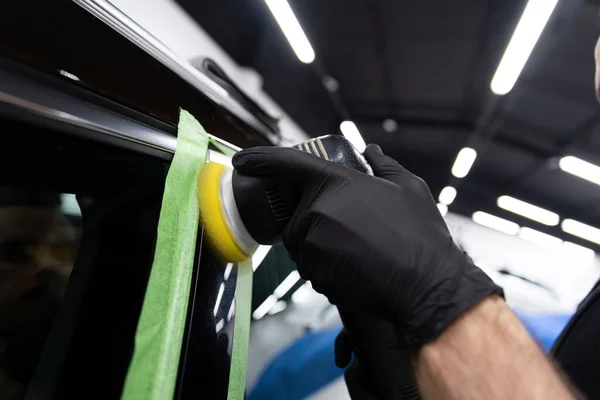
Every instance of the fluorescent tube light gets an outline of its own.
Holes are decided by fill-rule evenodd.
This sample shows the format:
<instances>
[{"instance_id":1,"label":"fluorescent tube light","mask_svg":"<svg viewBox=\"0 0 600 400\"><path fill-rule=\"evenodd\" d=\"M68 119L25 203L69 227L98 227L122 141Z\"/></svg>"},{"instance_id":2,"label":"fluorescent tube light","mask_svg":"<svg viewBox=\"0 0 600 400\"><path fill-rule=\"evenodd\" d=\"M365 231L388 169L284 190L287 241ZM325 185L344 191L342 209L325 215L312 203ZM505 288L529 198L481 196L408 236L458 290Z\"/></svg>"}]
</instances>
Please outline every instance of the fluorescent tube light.
<instances>
[{"instance_id":1,"label":"fluorescent tube light","mask_svg":"<svg viewBox=\"0 0 600 400\"><path fill-rule=\"evenodd\" d=\"M472 216L473 221L479 224L487 227L504 233L510 235L516 235L519 231L519 226L515 223L495 216L481 211L476 211Z\"/></svg>"},{"instance_id":2,"label":"fluorescent tube light","mask_svg":"<svg viewBox=\"0 0 600 400\"><path fill-rule=\"evenodd\" d=\"M538 231L527 227L522 227L519 232L519 238L541 246L547 247L551 247L558 246L562 244L562 240L553 236Z\"/></svg>"},{"instance_id":3,"label":"fluorescent tube light","mask_svg":"<svg viewBox=\"0 0 600 400\"><path fill-rule=\"evenodd\" d=\"M574 175L578 177L589 181L598 185L600 185L600 167L591 163L585 161L573 156L565 156L559 161L559 165L560 169L564 171Z\"/></svg>"},{"instance_id":4,"label":"fluorescent tube light","mask_svg":"<svg viewBox=\"0 0 600 400\"><path fill-rule=\"evenodd\" d=\"M458 178L462 178L466 177L470 170L477 156L477 152L471 148L466 147L461 149L456 158L451 171L454 176Z\"/></svg>"},{"instance_id":5,"label":"fluorescent tube light","mask_svg":"<svg viewBox=\"0 0 600 400\"><path fill-rule=\"evenodd\" d=\"M253 271L255 271L266 257L270 250L271 250L272 246L259 245L257 249L255 251L252 256L252 263Z\"/></svg>"},{"instance_id":6,"label":"fluorescent tube light","mask_svg":"<svg viewBox=\"0 0 600 400\"><path fill-rule=\"evenodd\" d=\"M222 318L221 320L219 320L215 327L215 329L217 333L221 331L224 328L225 322Z\"/></svg>"},{"instance_id":7,"label":"fluorescent tube light","mask_svg":"<svg viewBox=\"0 0 600 400\"><path fill-rule=\"evenodd\" d=\"M299 60L304 63L309 64L315 60L315 53L310 43L292 10L290 6L286 0L265 0L266 3L280 27Z\"/></svg>"},{"instance_id":8,"label":"fluorescent tube light","mask_svg":"<svg viewBox=\"0 0 600 400\"><path fill-rule=\"evenodd\" d=\"M273 315L283 311L287 308L287 303L284 301L278 301L268 312L269 315Z\"/></svg>"},{"instance_id":9,"label":"fluorescent tube light","mask_svg":"<svg viewBox=\"0 0 600 400\"><path fill-rule=\"evenodd\" d=\"M438 203L437 206L439 211L443 218L448 212L448 206L444 204L440 203Z\"/></svg>"},{"instance_id":10,"label":"fluorescent tube light","mask_svg":"<svg viewBox=\"0 0 600 400\"><path fill-rule=\"evenodd\" d=\"M221 283L218 293L215 305L213 314L216 316L219 310L220 305L224 291L224 283Z\"/></svg>"},{"instance_id":11,"label":"fluorescent tube light","mask_svg":"<svg viewBox=\"0 0 600 400\"><path fill-rule=\"evenodd\" d=\"M457 193L457 191L454 187L450 186L446 186L448 187L444 187L440 193L439 197L439 201L440 203L448 206L449 205L453 202L456 197Z\"/></svg>"},{"instance_id":12,"label":"fluorescent tube light","mask_svg":"<svg viewBox=\"0 0 600 400\"><path fill-rule=\"evenodd\" d=\"M570 234L584 239L597 244L600 244L600 229L594 227L580 222L575 220L570 219L566 219L562 221L561 227L563 231Z\"/></svg>"},{"instance_id":13,"label":"fluorescent tube light","mask_svg":"<svg viewBox=\"0 0 600 400\"><path fill-rule=\"evenodd\" d=\"M497 200L497 205L501 208L514 213L549 226L554 226L558 225L560 219L558 214L509 196L500 196Z\"/></svg>"},{"instance_id":14,"label":"fluorescent tube light","mask_svg":"<svg viewBox=\"0 0 600 400\"><path fill-rule=\"evenodd\" d=\"M66 77L72 80L76 81L80 81L80 78L77 76L67 71L60 69L62 70L58 70L61 75Z\"/></svg>"},{"instance_id":15,"label":"fluorescent tube light","mask_svg":"<svg viewBox=\"0 0 600 400\"><path fill-rule=\"evenodd\" d=\"M228 263L225 270L224 275L224 280L227 281L232 271L233 265L233 263Z\"/></svg>"},{"instance_id":16,"label":"fluorescent tube light","mask_svg":"<svg viewBox=\"0 0 600 400\"><path fill-rule=\"evenodd\" d=\"M258 320L264 317L273 306L278 302L278 298L274 295L271 295L253 312L252 317L257 320Z\"/></svg>"},{"instance_id":17,"label":"fluorescent tube light","mask_svg":"<svg viewBox=\"0 0 600 400\"><path fill-rule=\"evenodd\" d=\"M529 0L514 33L496 71L491 83L491 89L497 95L504 95L510 92L514 86L536 44L554 9L558 0Z\"/></svg>"},{"instance_id":18,"label":"fluorescent tube light","mask_svg":"<svg viewBox=\"0 0 600 400\"><path fill-rule=\"evenodd\" d=\"M300 276L297 270L294 270L283 280L275 290L274 293L278 298L282 298L299 280Z\"/></svg>"},{"instance_id":19,"label":"fluorescent tube light","mask_svg":"<svg viewBox=\"0 0 600 400\"><path fill-rule=\"evenodd\" d=\"M230 306L227 317L227 321L229 321L234 317L235 313L235 298L234 298Z\"/></svg>"},{"instance_id":20,"label":"fluorescent tube light","mask_svg":"<svg viewBox=\"0 0 600 400\"><path fill-rule=\"evenodd\" d=\"M340 125L340 130L345 137L349 140L360 153L364 152L366 145L359 131L354 122L350 121L343 121Z\"/></svg>"}]
</instances>

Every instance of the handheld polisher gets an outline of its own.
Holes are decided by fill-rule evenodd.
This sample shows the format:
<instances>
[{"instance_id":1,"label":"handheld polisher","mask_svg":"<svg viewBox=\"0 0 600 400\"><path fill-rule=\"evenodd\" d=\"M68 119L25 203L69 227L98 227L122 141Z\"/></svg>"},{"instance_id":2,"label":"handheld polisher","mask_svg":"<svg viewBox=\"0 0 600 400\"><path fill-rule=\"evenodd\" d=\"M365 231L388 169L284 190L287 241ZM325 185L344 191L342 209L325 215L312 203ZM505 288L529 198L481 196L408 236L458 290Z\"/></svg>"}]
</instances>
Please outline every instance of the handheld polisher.
<instances>
[{"instance_id":1,"label":"handheld polisher","mask_svg":"<svg viewBox=\"0 0 600 400\"><path fill-rule=\"evenodd\" d=\"M239 262L251 256L259 244L270 245L281 243L281 234L303 195L298 188L271 177L246 175L220 164L208 162L200 172L198 191L200 211L206 237L213 250L226 262ZM353 348L353 352L369 377L373 392L385 400L411 400L419 398L412 370L409 350L398 348L398 333L392 324L382 320L359 318L343 310L339 310ZM364 157L345 137L338 135L328 135L308 140L293 147L297 149L335 163L372 175L373 171Z\"/></svg>"}]
</instances>

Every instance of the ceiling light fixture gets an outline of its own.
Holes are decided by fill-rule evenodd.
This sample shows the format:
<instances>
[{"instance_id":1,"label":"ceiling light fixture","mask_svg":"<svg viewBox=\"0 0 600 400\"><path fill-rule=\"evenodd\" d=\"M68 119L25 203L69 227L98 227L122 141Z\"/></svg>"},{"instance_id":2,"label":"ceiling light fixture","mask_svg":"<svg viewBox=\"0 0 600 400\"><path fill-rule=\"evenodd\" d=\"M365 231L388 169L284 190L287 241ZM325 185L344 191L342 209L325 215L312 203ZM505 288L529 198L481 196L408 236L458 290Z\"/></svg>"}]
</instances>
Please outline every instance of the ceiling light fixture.
<instances>
[{"instance_id":1,"label":"ceiling light fixture","mask_svg":"<svg viewBox=\"0 0 600 400\"><path fill-rule=\"evenodd\" d=\"M561 245L563 241L560 239L555 237L533 229L525 227L520 229L518 236L522 239L535 244L545 247L552 247Z\"/></svg>"},{"instance_id":2,"label":"ceiling light fixture","mask_svg":"<svg viewBox=\"0 0 600 400\"><path fill-rule=\"evenodd\" d=\"M477 152L471 148L466 147L461 149L456 158L451 171L453 176L458 178L462 178L466 177L470 170L477 156Z\"/></svg>"},{"instance_id":3,"label":"ceiling light fixture","mask_svg":"<svg viewBox=\"0 0 600 400\"><path fill-rule=\"evenodd\" d=\"M394 119L388 118L386 118L382 123L382 129L387 132L390 133L396 132L398 128L398 124Z\"/></svg>"},{"instance_id":4,"label":"ceiling light fixture","mask_svg":"<svg viewBox=\"0 0 600 400\"><path fill-rule=\"evenodd\" d=\"M500 196L497 200L498 207L538 222L545 225L552 226L557 226L560 220L559 215L555 213L542 208L509 196Z\"/></svg>"},{"instance_id":5,"label":"ceiling light fixture","mask_svg":"<svg viewBox=\"0 0 600 400\"><path fill-rule=\"evenodd\" d=\"M560 169L564 171L574 175L578 177L589 181L598 185L600 185L600 167L588 162L573 156L567 156L560 159L559 164Z\"/></svg>"},{"instance_id":6,"label":"ceiling light fixture","mask_svg":"<svg viewBox=\"0 0 600 400\"><path fill-rule=\"evenodd\" d=\"M444 187L440 193L439 198L439 202L447 206L451 204L454 200L455 199L457 194L457 190L454 187L450 186L446 186L448 187Z\"/></svg>"},{"instance_id":7,"label":"ceiling light fixture","mask_svg":"<svg viewBox=\"0 0 600 400\"><path fill-rule=\"evenodd\" d=\"M214 308L213 313L216 316L218 313L223 294L224 294L224 283L221 283L218 293Z\"/></svg>"},{"instance_id":8,"label":"ceiling light fixture","mask_svg":"<svg viewBox=\"0 0 600 400\"><path fill-rule=\"evenodd\" d=\"M272 247L272 246L259 245L258 247L253 254L251 258L252 258L252 263L253 271L257 271L256 270L260 265L264 259L265 259Z\"/></svg>"},{"instance_id":9,"label":"ceiling light fixture","mask_svg":"<svg viewBox=\"0 0 600 400\"><path fill-rule=\"evenodd\" d=\"M439 211L443 218L448 212L448 207L446 204L438 203L437 206Z\"/></svg>"},{"instance_id":10,"label":"ceiling light fixture","mask_svg":"<svg viewBox=\"0 0 600 400\"><path fill-rule=\"evenodd\" d=\"M278 298L282 298L300 279L300 276L297 270L294 270L283 280L275 290L274 293Z\"/></svg>"},{"instance_id":11,"label":"ceiling light fixture","mask_svg":"<svg viewBox=\"0 0 600 400\"><path fill-rule=\"evenodd\" d=\"M495 216L481 211L476 211L472 216L472 220L476 223L509 235L516 235L519 231L519 225L515 223Z\"/></svg>"},{"instance_id":12,"label":"ceiling light fixture","mask_svg":"<svg viewBox=\"0 0 600 400\"><path fill-rule=\"evenodd\" d=\"M299 60L304 63L309 64L315 60L315 53L310 43L292 10L290 6L286 0L265 0L266 3L280 27Z\"/></svg>"},{"instance_id":13,"label":"ceiling light fixture","mask_svg":"<svg viewBox=\"0 0 600 400\"><path fill-rule=\"evenodd\" d=\"M235 313L235 298L234 298L231 303L228 313L227 317L227 321L229 321L234 317Z\"/></svg>"},{"instance_id":14,"label":"ceiling light fixture","mask_svg":"<svg viewBox=\"0 0 600 400\"><path fill-rule=\"evenodd\" d=\"M224 275L224 280L227 281L232 271L233 267L233 263L228 263L225 270Z\"/></svg>"},{"instance_id":15,"label":"ceiling light fixture","mask_svg":"<svg viewBox=\"0 0 600 400\"><path fill-rule=\"evenodd\" d=\"M326 76L322 78L322 83L323 85L328 91L333 93L338 91L339 87L339 83L336 79L331 76Z\"/></svg>"},{"instance_id":16,"label":"ceiling light fixture","mask_svg":"<svg viewBox=\"0 0 600 400\"><path fill-rule=\"evenodd\" d=\"M562 221L561 227L563 231L570 234L581 238L600 245L600 229L594 227L580 222L575 220L570 219L566 219Z\"/></svg>"},{"instance_id":17,"label":"ceiling light fixture","mask_svg":"<svg viewBox=\"0 0 600 400\"><path fill-rule=\"evenodd\" d=\"M80 78L77 76L67 71L60 69L62 70L59 70L60 75L64 76L72 80L76 81L80 81Z\"/></svg>"},{"instance_id":18,"label":"ceiling light fixture","mask_svg":"<svg viewBox=\"0 0 600 400\"><path fill-rule=\"evenodd\" d=\"M510 92L514 86L536 44L556 5L559 0L529 0L497 69L491 83L491 90L497 95L504 95Z\"/></svg>"},{"instance_id":19,"label":"ceiling light fixture","mask_svg":"<svg viewBox=\"0 0 600 400\"><path fill-rule=\"evenodd\" d=\"M357 150L361 153L366 149L366 145L364 140L357 127L354 122L346 120L348 121L343 121L340 125L340 130L345 137L352 143Z\"/></svg>"},{"instance_id":20,"label":"ceiling light fixture","mask_svg":"<svg viewBox=\"0 0 600 400\"><path fill-rule=\"evenodd\" d=\"M287 303L284 301L278 301L268 312L269 315L274 315L283 311L287 308Z\"/></svg>"},{"instance_id":21,"label":"ceiling light fixture","mask_svg":"<svg viewBox=\"0 0 600 400\"><path fill-rule=\"evenodd\" d=\"M258 320L264 317L273 306L278 302L278 299L276 295L271 295L253 312L252 317L257 320Z\"/></svg>"}]
</instances>

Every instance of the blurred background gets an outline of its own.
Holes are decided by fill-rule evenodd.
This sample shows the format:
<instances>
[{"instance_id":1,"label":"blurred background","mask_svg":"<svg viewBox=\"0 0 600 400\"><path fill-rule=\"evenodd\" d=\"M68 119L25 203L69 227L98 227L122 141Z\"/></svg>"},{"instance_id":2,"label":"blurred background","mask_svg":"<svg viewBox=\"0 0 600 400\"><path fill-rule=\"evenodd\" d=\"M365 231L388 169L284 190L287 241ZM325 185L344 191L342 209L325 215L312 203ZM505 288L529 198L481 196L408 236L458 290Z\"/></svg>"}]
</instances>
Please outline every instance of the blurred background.
<instances>
[{"instance_id":1,"label":"blurred background","mask_svg":"<svg viewBox=\"0 0 600 400\"><path fill-rule=\"evenodd\" d=\"M411 171L425 179L458 244L506 290L507 300L544 348L548 348L600 274L600 263L596 255L600 246L600 146L600 109L594 95L594 47L599 35L597 1L493 0L301 0L225 0L206 2L191 0L112 0L113 4L196 68L211 72L209 59L266 112L279 119L285 145L328 133L343 133L359 147L374 142ZM310 349L321 352L319 339L331 344L340 323L336 310L294 272L293 265L284 267L285 252L272 251L263 264L266 283L275 269L282 279L259 285L255 291L248 383L252 399L278 392L278 398L342 398L346 394L338 372L307 388L314 377L298 378L320 364L317 356L306 356Z\"/></svg>"},{"instance_id":2,"label":"blurred background","mask_svg":"<svg viewBox=\"0 0 600 400\"><path fill-rule=\"evenodd\" d=\"M139 53L122 56L131 48L118 46L113 36L76 37L60 23L38 31L57 33L53 43L66 61L72 46L82 51L70 59L73 70L53 69L64 80L84 86L123 103L133 91L140 110L174 127L175 106L199 105L194 115L216 136L228 141L237 120L220 112L223 104L202 105L180 87L192 78L211 79L276 135L246 135L247 143L292 145L312 137L333 133L345 135L359 149L372 142L426 182L456 242L505 290L507 301L542 348L548 351L572 314L600 276L600 109L594 92L594 48L600 34L598 0L194 0L74 0L112 28L115 20L132 30L118 31L184 80L174 80L166 71L148 63L138 71ZM342 373L333 363L333 342L342 325L336 308L301 278L281 245L259 250L255 269L247 387L248 399L348 399ZM66 249L56 266L66 284L81 237L80 204L71 193L24 192L23 200L6 202L4 215L13 231L20 223L16 216L32 207L29 197L50 196L52 202L43 203L49 219L43 249ZM234 318L233 281L236 271L230 263L223 271L218 264L210 271L219 276L206 303L211 334L231 338ZM44 13L31 13L29 25L16 23L9 31L17 36L42 25ZM115 59L90 67L82 60L115 49ZM7 239L0 249L2 258L14 255L14 250L31 245ZM75 31L87 21L70 18ZM116 81L119 70L130 73L126 80ZM39 324L28 324L26 332L38 331ZM38 54L51 59L53 49ZM58 285L52 294L56 297L64 290ZM17 386L14 398L21 398L22 388ZM155 54L143 45L153 42Z\"/></svg>"}]
</instances>

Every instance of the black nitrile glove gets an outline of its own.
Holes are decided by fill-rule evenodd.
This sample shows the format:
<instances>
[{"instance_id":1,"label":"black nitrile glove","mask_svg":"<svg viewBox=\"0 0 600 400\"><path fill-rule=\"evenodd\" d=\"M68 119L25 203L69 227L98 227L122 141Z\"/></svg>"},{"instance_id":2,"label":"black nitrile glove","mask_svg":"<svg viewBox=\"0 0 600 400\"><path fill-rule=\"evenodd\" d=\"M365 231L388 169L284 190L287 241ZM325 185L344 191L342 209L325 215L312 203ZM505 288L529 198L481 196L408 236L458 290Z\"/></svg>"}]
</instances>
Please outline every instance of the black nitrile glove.
<instances>
[{"instance_id":1,"label":"black nitrile glove","mask_svg":"<svg viewBox=\"0 0 600 400\"><path fill-rule=\"evenodd\" d=\"M373 316L392 321L403 334L402 342L413 348L435 338L463 313L487 296L503 293L454 242L425 183L381 152L378 146L370 145L364 153L377 178L291 148L259 147L241 151L233 159L233 166L243 174L274 177L283 182L302 189L302 199L282 234L282 240L302 277L311 281L315 290L326 295L331 303L357 315Z\"/></svg>"},{"instance_id":2,"label":"black nitrile glove","mask_svg":"<svg viewBox=\"0 0 600 400\"><path fill-rule=\"evenodd\" d=\"M345 368L344 377L351 400L381 400L371 391L367 376L362 367L356 359L352 359L352 346L347 331L343 328L336 338L335 343L335 363L338 368Z\"/></svg>"}]
</instances>

